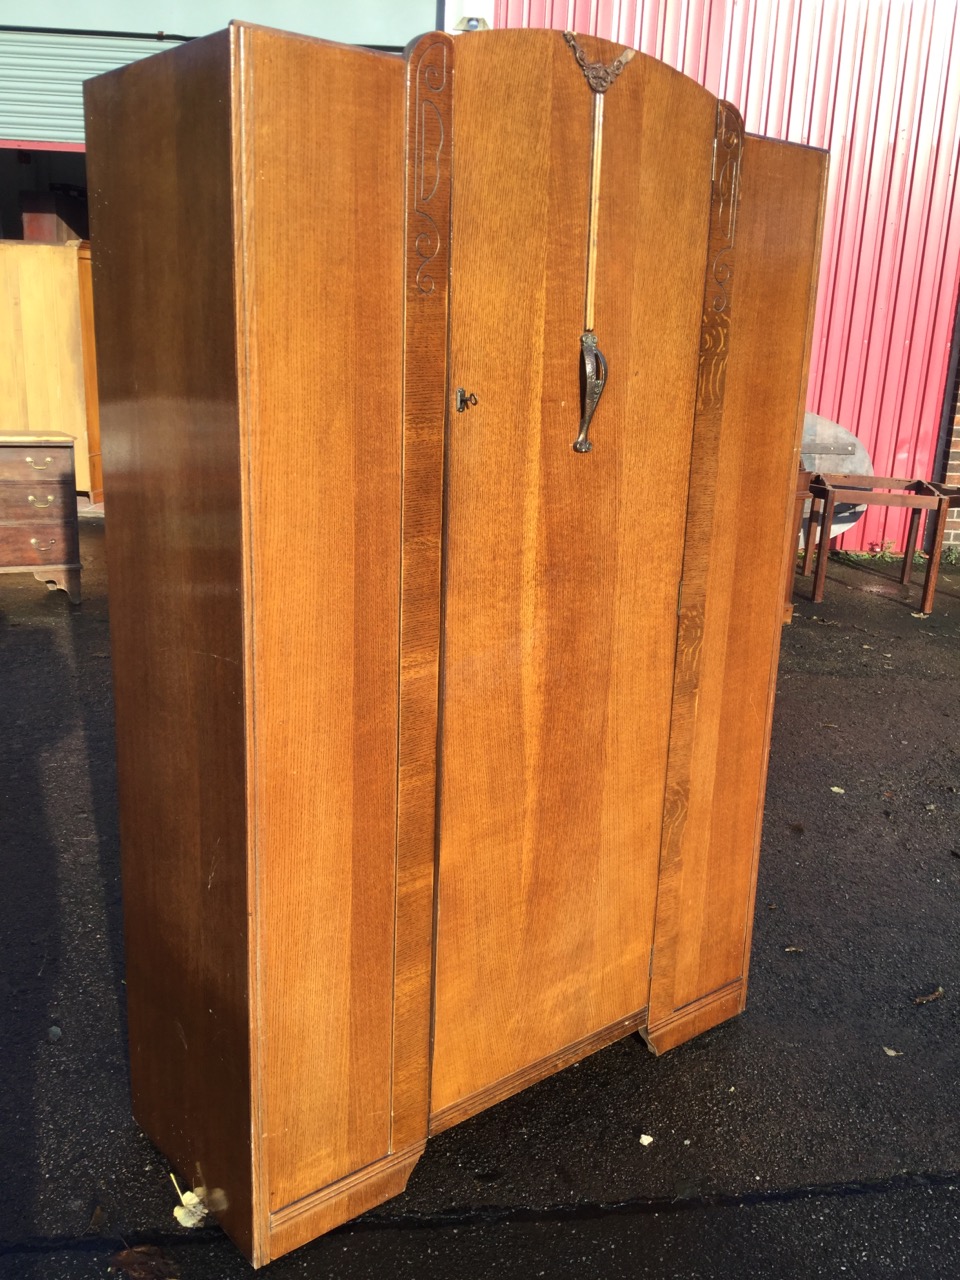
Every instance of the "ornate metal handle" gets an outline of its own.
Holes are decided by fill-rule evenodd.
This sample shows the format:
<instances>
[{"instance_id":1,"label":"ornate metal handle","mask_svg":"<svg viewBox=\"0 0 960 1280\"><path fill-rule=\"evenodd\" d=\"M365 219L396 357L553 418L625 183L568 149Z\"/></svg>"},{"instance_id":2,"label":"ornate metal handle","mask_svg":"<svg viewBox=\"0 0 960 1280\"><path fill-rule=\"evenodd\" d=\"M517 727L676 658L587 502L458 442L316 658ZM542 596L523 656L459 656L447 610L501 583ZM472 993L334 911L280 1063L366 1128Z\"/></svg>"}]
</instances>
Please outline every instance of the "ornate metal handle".
<instances>
[{"instance_id":1,"label":"ornate metal handle","mask_svg":"<svg viewBox=\"0 0 960 1280\"><path fill-rule=\"evenodd\" d=\"M581 419L578 437L573 444L573 449L579 453L591 452L592 443L588 438L588 433L591 422L607 380L607 365L604 357L598 348L596 335L592 330L588 330L581 335Z\"/></svg>"},{"instance_id":2,"label":"ornate metal handle","mask_svg":"<svg viewBox=\"0 0 960 1280\"><path fill-rule=\"evenodd\" d=\"M24 460L34 468L32 469L41 470L46 469L47 465L53 461L52 456L47 456L42 464L36 464L31 456L27 455Z\"/></svg>"},{"instance_id":3,"label":"ornate metal handle","mask_svg":"<svg viewBox=\"0 0 960 1280\"><path fill-rule=\"evenodd\" d=\"M55 496L48 493L46 502L42 502L31 493L28 497L28 502L33 504L38 508L45 508L50 506L55 500Z\"/></svg>"},{"instance_id":4,"label":"ornate metal handle","mask_svg":"<svg viewBox=\"0 0 960 1280\"><path fill-rule=\"evenodd\" d=\"M29 540L31 545L38 550L44 551L52 548L56 543L57 539L51 539L51 541L47 543L40 543L36 537L34 537Z\"/></svg>"}]
</instances>

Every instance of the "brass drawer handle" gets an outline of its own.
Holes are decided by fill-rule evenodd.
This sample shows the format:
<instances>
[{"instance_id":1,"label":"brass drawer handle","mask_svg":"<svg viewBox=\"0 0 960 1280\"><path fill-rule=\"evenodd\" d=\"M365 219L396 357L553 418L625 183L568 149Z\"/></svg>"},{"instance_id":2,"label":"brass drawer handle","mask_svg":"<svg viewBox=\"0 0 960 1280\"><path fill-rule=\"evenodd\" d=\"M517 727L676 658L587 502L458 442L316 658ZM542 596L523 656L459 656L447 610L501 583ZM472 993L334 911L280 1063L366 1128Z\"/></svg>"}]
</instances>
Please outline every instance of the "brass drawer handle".
<instances>
[{"instance_id":1,"label":"brass drawer handle","mask_svg":"<svg viewBox=\"0 0 960 1280\"><path fill-rule=\"evenodd\" d=\"M48 455L44 459L42 464L35 463L32 456L27 455L24 460L34 468L32 469L41 470L46 469L47 465L53 461L53 457Z\"/></svg>"},{"instance_id":2,"label":"brass drawer handle","mask_svg":"<svg viewBox=\"0 0 960 1280\"><path fill-rule=\"evenodd\" d=\"M36 537L34 537L29 540L31 545L38 550L44 551L52 548L56 543L57 539L52 539L47 543L40 543Z\"/></svg>"},{"instance_id":3,"label":"brass drawer handle","mask_svg":"<svg viewBox=\"0 0 960 1280\"><path fill-rule=\"evenodd\" d=\"M53 504L55 500L55 496L48 493L46 502L42 502L31 493L28 497L28 502L33 504L38 508L46 508Z\"/></svg>"}]
</instances>

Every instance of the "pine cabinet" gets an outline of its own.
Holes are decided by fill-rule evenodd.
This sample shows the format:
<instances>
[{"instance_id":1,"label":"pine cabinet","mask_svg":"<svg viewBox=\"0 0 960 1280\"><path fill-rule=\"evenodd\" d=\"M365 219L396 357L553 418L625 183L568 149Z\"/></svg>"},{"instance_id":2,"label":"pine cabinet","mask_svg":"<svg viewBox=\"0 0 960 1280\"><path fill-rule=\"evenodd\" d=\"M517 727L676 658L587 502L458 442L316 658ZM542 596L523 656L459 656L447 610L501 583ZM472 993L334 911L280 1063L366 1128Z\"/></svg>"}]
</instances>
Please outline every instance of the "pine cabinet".
<instances>
[{"instance_id":1,"label":"pine cabinet","mask_svg":"<svg viewBox=\"0 0 960 1280\"><path fill-rule=\"evenodd\" d=\"M743 1009L788 534L804 402L826 162L822 152L745 135L738 111L663 64L595 39L542 30L422 36L400 57L239 24L88 83L88 144L125 894L131 1068L136 1118L188 1180L213 1192L223 1226L259 1265L400 1191L430 1135L636 1029L661 1053Z\"/></svg>"}]
</instances>

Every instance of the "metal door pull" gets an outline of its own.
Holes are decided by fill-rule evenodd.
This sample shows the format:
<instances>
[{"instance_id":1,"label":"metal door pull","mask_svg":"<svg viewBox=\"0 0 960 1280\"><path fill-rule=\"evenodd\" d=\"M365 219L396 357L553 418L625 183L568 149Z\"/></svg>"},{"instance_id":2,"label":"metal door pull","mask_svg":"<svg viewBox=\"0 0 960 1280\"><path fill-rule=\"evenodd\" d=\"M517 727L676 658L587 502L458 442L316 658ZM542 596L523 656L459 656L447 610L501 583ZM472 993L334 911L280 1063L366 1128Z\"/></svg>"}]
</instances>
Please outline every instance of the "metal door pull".
<instances>
[{"instance_id":1,"label":"metal door pull","mask_svg":"<svg viewBox=\"0 0 960 1280\"><path fill-rule=\"evenodd\" d=\"M581 454L591 451L592 444L588 437L589 428L607 379L607 365L604 357L598 348L596 335L591 329L581 335L581 406L582 412L578 437L573 444L573 449Z\"/></svg>"}]
</instances>

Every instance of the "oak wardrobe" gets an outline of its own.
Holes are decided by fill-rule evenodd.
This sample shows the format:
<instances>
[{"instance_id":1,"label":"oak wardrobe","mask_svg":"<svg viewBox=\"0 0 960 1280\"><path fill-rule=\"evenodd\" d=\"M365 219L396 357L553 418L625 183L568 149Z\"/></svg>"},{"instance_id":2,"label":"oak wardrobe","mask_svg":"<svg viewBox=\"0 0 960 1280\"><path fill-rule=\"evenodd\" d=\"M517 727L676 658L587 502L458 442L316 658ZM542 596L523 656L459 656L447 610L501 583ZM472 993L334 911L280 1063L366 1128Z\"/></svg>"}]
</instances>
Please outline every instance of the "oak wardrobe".
<instances>
[{"instance_id":1,"label":"oak wardrobe","mask_svg":"<svg viewBox=\"0 0 960 1280\"><path fill-rule=\"evenodd\" d=\"M131 1071L136 1119L192 1185L207 1187L226 1230L258 1266L401 1190L428 1136L636 1029L661 1053L742 1010L744 1002L786 551L811 332L826 160L823 152L746 135L738 111L665 65L597 39L533 30L427 35L393 56L240 23L87 83L88 142L126 918Z\"/></svg>"}]
</instances>

